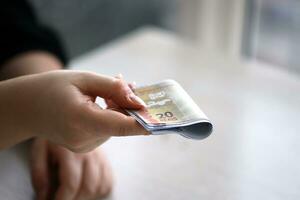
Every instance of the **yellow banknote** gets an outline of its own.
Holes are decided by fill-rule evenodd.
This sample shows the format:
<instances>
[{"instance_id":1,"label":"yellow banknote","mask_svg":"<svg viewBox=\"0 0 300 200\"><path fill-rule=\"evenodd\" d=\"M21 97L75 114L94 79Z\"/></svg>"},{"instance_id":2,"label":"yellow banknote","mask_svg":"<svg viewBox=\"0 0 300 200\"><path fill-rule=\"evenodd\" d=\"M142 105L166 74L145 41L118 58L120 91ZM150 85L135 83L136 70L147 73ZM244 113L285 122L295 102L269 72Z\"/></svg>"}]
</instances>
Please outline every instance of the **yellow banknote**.
<instances>
[{"instance_id":1,"label":"yellow banknote","mask_svg":"<svg viewBox=\"0 0 300 200\"><path fill-rule=\"evenodd\" d=\"M212 124L205 115L181 86L176 82L172 80L166 80L159 83L134 89L134 93L138 96L144 101L147 106L146 109L140 110L132 110L128 111L131 115L135 117L146 129L152 132L165 130L164 131L169 129L169 132L181 132L184 136L185 127L192 126L194 127L193 131L202 131L211 132L212 128ZM195 129L195 124L197 124L197 128ZM204 125L206 128L203 129Z\"/></svg>"},{"instance_id":2,"label":"yellow banknote","mask_svg":"<svg viewBox=\"0 0 300 200\"><path fill-rule=\"evenodd\" d=\"M144 87L138 88L134 90L135 94L141 98L147 105L147 109L136 111L136 113L143 121L149 125L177 124L187 123L194 120L198 120L206 117L199 109L187 94L177 82L171 80L167 80L160 83Z\"/></svg>"}]
</instances>

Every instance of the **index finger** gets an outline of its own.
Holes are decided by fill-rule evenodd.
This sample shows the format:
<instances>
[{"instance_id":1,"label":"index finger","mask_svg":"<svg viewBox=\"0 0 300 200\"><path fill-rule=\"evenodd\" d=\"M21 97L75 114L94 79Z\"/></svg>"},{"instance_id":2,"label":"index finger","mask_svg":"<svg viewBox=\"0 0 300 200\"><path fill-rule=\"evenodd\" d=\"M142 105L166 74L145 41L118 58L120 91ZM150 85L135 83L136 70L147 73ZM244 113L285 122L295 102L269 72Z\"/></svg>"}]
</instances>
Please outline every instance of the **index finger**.
<instances>
[{"instance_id":1,"label":"index finger","mask_svg":"<svg viewBox=\"0 0 300 200\"><path fill-rule=\"evenodd\" d=\"M146 106L144 102L140 98L135 95L126 82L121 79L103 75L87 72L83 72L80 76L79 80L76 81L76 86L81 89L83 93L94 96L99 96L105 99L110 99L112 100L121 107L124 108L140 109Z\"/></svg>"}]
</instances>

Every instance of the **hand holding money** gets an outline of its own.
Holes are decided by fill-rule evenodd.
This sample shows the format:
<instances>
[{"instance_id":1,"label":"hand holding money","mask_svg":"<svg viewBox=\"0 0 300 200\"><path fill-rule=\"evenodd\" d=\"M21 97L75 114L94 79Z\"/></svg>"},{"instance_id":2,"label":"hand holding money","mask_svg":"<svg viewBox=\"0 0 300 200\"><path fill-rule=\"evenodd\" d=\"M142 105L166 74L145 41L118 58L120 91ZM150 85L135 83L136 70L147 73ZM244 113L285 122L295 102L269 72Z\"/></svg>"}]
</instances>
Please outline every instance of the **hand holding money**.
<instances>
[{"instance_id":1,"label":"hand holding money","mask_svg":"<svg viewBox=\"0 0 300 200\"><path fill-rule=\"evenodd\" d=\"M202 139L210 135L212 131L212 124L206 116L178 83L172 80L167 80L156 84L148 86L137 88L134 89L134 93L144 101L147 105L145 109L135 110L127 110L130 115L136 118L137 121L148 131L155 135L173 133L177 133L185 137L193 139Z\"/></svg>"},{"instance_id":2,"label":"hand holding money","mask_svg":"<svg viewBox=\"0 0 300 200\"><path fill-rule=\"evenodd\" d=\"M54 143L59 144L75 152L86 152L95 148L112 136L144 135L148 133L134 118L113 110L100 108L95 102L96 97L100 97L111 101L123 108L138 109L143 107L139 100L128 86L126 82L121 79L87 72L65 71L62 70L32 75L25 76L1 82L0 87L1 104L0 105L0 116L1 122L0 127L2 135L0 144L0 148L5 148L30 138L37 137L47 139Z\"/></svg>"}]
</instances>

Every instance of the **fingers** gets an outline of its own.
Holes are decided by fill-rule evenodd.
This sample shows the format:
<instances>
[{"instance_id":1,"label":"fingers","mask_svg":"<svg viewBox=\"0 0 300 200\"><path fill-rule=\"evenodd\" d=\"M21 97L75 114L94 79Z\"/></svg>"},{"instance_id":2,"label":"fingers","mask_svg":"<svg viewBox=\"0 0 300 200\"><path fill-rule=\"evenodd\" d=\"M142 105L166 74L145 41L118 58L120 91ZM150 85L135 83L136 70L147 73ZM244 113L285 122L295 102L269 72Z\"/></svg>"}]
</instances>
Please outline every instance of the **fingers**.
<instances>
[{"instance_id":1,"label":"fingers","mask_svg":"<svg viewBox=\"0 0 300 200\"><path fill-rule=\"evenodd\" d=\"M108 109L120 112L126 115L127 115L129 114L112 100L110 99L105 99L105 102L107 106L107 110ZM136 83L134 82L130 83L128 83L129 88L133 91L136 86ZM118 78L122 79L122 75L120 74L117 76L115 77Z\"/></svg>"},{"instance_id":2,"label":"fingers","mask_svg":"<svg viewBox=\"0 0 300 200\"><path fill-rule=\"evenodd\" d=\"M47 143L45 140L39 139L35 139L32 144L31 153L31 167L32 183L34 188L36 192L37 198L39 200L44 200L48 199L50 187L50 183L49 180L50 180L48 168L48 160Z\"/></svg>"},{"instance_id":3,"label":"fingers","mask_svg":"<svg viewBox=\"0 0 300 200\"><path fill-rule=\"evenodd\" d=\"M94 95L98 95L104 98L109 105L113 106L117 111L121 111L120 108L140 109L144 107L144 103L139 97L135 96L133 92L129 86L123 81L121 76L114 78L106 76L99 75L92 73L82 73L83 75L80 80L77 84L81 91L87 94ZM93 127L92 131L100 134L103 136L119 136L142 135L148 135L149 133L133 118L112 110L107 109L103 110L97 109L89 109L86 107L82 107L86 111L81 112L81 116L85 115L84 120L89 126L87 127Z\"/></svg>"},{"instance_id":4,"label":"fingers","mask_svg":"<svg viewBox=\"0 0 300 200\"><path fill-rule=\"evenodd\" d=\"M110 194L112 190L113 186L113 179L111 165L110 167L109 163L104 155L105 154L100 153L100 155L98 152L98 157L99 165L103 166L100 168L98 168L100 172L102 178L98 180L99 185L98 190L98 194L102 197L104 197Z\"/></svg>"},{"instance_id":5,"label":"fingers","mask_svg":"<svg viewBox=\"0 0 300 200\"><path fill-rule=\"evenodd\" d=\"M99 196L98 193L99 182L98 180L102 181L102 175L98 169L102 167L94 160L97 159L92 157L86 156L88 157L84 159L83 168L83 174L79 191L76 198L78 200L83 200L94 199Z\"/></svg>"},{"instance_id":6,"label":"fingers","mask_svg":"<svg viewBox=\"0 0 300 200\"><path fill-rule=\"evenodd\" d=\"M128 99L128 95L129 93L132 97L132 93L135 98L140 99L133 94L132 89L135 87L135 83L133 83L128 85L121 80L123 76L119 75L114 79L122 82L122 86L121 90L115 87L116 94L120 96L114 96L114 94L110 95L106 95L105 101L109 109L102 110L96 109L98 110L89 109L84 112L85 116L85 121L91 123L90 127L98 127L96 132L104 136L120 136L141 135L149 135L149 132L144 129L134 118L126 115L126 114L120 105L123 103L119 100L123 98L125 103L124 97ZM105 77L108 79L113 79L110 77ZM92 74L92 76L97 76L99 75ZM123 96L119 95L123 92ZM126 90L126 92L123 91Z\"/></svg>"},{"instance_id":7,"label":"fingers","mask_svg":"<svg viewBox=\"0 0 300 200\"><path fill-rule=\"evenodd\" d=\"M84 164L83 173L80 189L76 197L77 200L83 200L96 199L101 198L106 196L111 192L112 188L112 174L111 169L108 162L102 153L101 148L100 150L99 148L94 151L83 155Z\"/></svg>"},{"instance_id":8,"label":"fingers","mask_svg":"<svg viewBox=\"0 0 300 200\"><path fill-rule=\"evenodd\" d=\"M145 103L141 99L135 95L125 81L122 80L121 77L114 78L112 77L90 73L82 73L81 78L75 83L84 93L89 94L95 96L99 96L105 99L110 99L114 101L118 105L123 108L139 109L145 107Z\"/></svg>"},{"instance_id":9,"label":"fingers","mask_svg":"<svg viewBox=\"0 0 300 200\"><path fill-rule=\"evenodd\" d=\"M78 161L75 157L75 154L69 152L62 155L64 155L65 156L60 155L56 155L60 158L58 158L59 166L59 180L60 184L58 188L57 192L55 196L55 200L73 200L75 197L78 190L79 190L82 176L83 163Z\"/></svg>"},{"instance_id":10,"label":"fingers","mask_svg":"<svg viewBox=\"0 0 300 200\"><path fill-rule=\"evenodd\" d=\"M106 105L107 105L106 109L107 109L119 112L125 115L129 115L128 114L125 110L120 107L115 103L111 100L105 100Z\"/></svg>"},{"instance_id":11,"label":"fingers","mask_svg":"<svg viewBox=\"0 0 300 200\"><path fill-rule=\"evenodd\" d=\"M51 156L56 157L56 163L59 169L59 186L56 192L55 197L56 200L91 200L100 198L108 195L112 188L112 174L108 162L105 158L100 148L96 149L92 152L81 154L76 154L71 152L64 148L60 147L56 145L51 145L50 148Z\"/></svg>"},{"instance_id":12,"label":"fingers","mask_svg":"<svg viewBox=\"0 0 300 200\"><path fill-rule=\"evenodd\" d=\"M132 91L133 90L134 90L136 86L136 82L131 82L133 83L129 83L128 85Z\"/></svg>"},{"instance_id":13,"label":"fingers","mask_svg":"<svg viewBox=\"0 0 300 200\"><path fill-rule=\"evenodd\" d=\"M149 132L144 129L133 117L122 114L122 113L107 109L103 110L90 110L85 113L86 115L86 121L93 124L90 126L97 127L98 133L102 135L103 136L121 136L142 135L149 135Z\"/></svg>"}]
</instances>

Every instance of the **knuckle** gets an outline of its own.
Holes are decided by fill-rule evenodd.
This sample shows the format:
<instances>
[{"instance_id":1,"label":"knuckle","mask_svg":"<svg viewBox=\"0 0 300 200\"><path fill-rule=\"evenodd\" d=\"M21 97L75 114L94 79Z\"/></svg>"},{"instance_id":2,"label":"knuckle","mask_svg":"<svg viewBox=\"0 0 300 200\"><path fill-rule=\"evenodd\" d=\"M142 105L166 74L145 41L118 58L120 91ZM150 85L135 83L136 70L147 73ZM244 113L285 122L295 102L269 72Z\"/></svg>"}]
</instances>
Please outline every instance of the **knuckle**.
<instances>
[{"instance_id":1,"label":"knuckle","mask_svg":"<svg viewBox=\"0 0 300 200\"><path fill-rule=\"evenodd\" d=\"M118 89L119 90L123 88L124 84L122 80L120 79L114 79L114 83L115 89Z\"/></svg>"},{"instance_id":2,"label":"knuckle","mask_svg":"<svg viewBox=\"0 0 300 200\"><path fill-rule=\"evenodd\" d=\"M112 191L112 184L107 184L104 186L102 186L99 192L99 196L104 197L108 196Z\"/></svg>"},{"instance_id":3,"label":"knuckle","mask_svg":"<svg viewBox=\"0 0 300 200\"><path fill-rule=\"evenodd\" d=\"M129 91L128 87L127 86L123 80L119 79L115 79L114 82L114 88L113 88L115 92L113 93L115 94L120 93L125 94L123 93L128 93ZM126 90L128 89L128 91Z\"/></svg>"},{"instance_id":4,"label":"knuckle","mask_svg":"<svg viewBox=\"0 0 300 200\"><path fill-rule=\"evenodd\" d=\"M67 191L68 189L68 191L73 193L77 192L77 191L79 187L79 186L76 182L72 181L69 181L65 183L65 187Z\"/></svg>"},{"instance_id":5,"label":"knuckle","mask_svg":"<svg viewBox=\"0 0 300 200\"><path fill-rule=\"evenodd\" d=\"M92 197L96 195L97 194L97 190L95 186L91 184L86 183L82 185L82 193L83 193L88 196Z\"/></svg>"}]
</instances>

